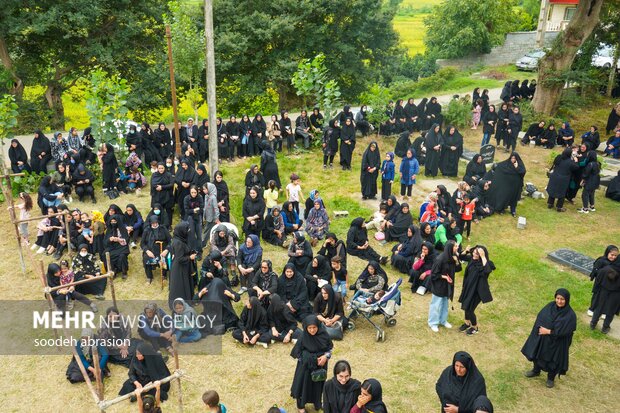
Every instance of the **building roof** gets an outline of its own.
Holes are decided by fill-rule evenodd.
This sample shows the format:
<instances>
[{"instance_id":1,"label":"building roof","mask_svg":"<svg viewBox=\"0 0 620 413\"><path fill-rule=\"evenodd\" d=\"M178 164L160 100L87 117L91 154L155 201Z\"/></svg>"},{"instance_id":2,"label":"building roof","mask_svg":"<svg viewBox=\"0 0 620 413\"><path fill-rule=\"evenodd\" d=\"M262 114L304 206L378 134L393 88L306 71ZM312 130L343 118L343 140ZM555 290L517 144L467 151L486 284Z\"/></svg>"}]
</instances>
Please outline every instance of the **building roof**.
<instances>
[{"instance_id":1,"label":"building roof","mask_svg":"<svg viewBox=\"0 0 620 413\"><path fill-rule=\"evenodd\" d=\"M550 4L564 4L575 5L579 4L579 0L550 0Z\"/></svg>"}]
</instances>

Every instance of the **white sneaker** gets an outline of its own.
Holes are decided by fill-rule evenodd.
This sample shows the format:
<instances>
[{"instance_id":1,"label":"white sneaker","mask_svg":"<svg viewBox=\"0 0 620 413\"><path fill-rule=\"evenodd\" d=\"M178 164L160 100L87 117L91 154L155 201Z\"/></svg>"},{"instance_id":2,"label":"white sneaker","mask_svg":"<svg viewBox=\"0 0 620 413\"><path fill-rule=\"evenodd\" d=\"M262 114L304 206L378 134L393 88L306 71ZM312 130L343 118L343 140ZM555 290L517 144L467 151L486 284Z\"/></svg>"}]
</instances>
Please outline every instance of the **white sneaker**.
<instances>
[{"instance_id":1,"label":"white sneaker","mask_svg":"<svg viewBox=\"0 0 620 413\"><path fill-rule=\"evenodd\" d=\"M37 251L36 254L41 254L45 252L45 248L44 247L40 247Z\"/></svg>"},{"instance_id":2,"label":"white sneaker","mask_svg":"<svg viewBox=\"0 0 620 413\"><path fill-rule=\"evenodd\" d=\"M266 343L261 342L257 342L258 345L260 345L266 349L268 349L268 344Z\"/></svg>"},{"instance_id":3,"label":"white sneaker","mask_svg":"<svg viewBox=\"0 0 620 413\"><path fill-rule=\"evenodd\" d=\"M587 311L587 315L588 317L592 317L593 315L593 311L589 309Z\"/></svg>"},{"instance_id":4,"label":"white sneaker","mask_svg":"<svg viewBox=\"0 0 620 413\"><path fill-rule=\"evenodd\" d=\"M434 325L430 326L431 330L436 333L440 332L439 331L438 326Z\"/></svg>"},{"instance_id":5,"label":"white sneaker","mask_svg":"<svg viewBox=\"0 0 620 413\"><path fill-rule=\"evenodd\" d=\"M581 208L577 210L578 213L582 213L587 214L589 213L589 209L585 208Z\"/></svg>"},{"instance_id":6,"label":"white sneaker","mask_svg":"<svg viewBox=\"0 0 620 413\"><path fill-rule=\"evenodd\" d=\"M600 320L605 320L606 319L606 315L604 314L602 314L600 318L602 319Z\"/></svg>"},{"instance_id":7,"label":"white sneaker","mask_svg":"<svg viewBox=\"0 0 620 413\"><path fill-rule=\"evenodd\" d=\"M130 245L131 248L134 249L137 247L136 243L132 241Z\"/></svg>"},{"instance_id":8,"label":"white sneaker","mask_svg":"<svg viewBox=\"0 0 620 413\"><path fill-rule=\"evenodd\" d=\"M36 244L34 244L29 248L33 251L41 247L35 243Z\"/></svg>"},{"instance_id":9,"label":"white sneaker","mask_svg":"<svg viewBox=\"0 0 620 413\"><path fill-rule=\"evenodd\" d=\"M589 210L590 212L594 212L597 210L593 207L590 207Z\"/></svg>"},{"instance_id":10,"label":"white sneaker","mask_svg":"<svg viewBox=\"0 0 620 413\"><path fill-rule=\"evenodd\" d=\"M445 322L443 325L445 328L450 329L452 328L452 326L449 322Z\"/></svg>"},{"instance_id":11,"label":"white sneaker","mask_svg":"<svg viewBox=\"0 0 620 413\"><path fill-rule=\"evenodd\" d=\"M426 289L424 286L420 286L416 291L417 294L422 296L425 295Z\"/></svg>"}]
</instances>

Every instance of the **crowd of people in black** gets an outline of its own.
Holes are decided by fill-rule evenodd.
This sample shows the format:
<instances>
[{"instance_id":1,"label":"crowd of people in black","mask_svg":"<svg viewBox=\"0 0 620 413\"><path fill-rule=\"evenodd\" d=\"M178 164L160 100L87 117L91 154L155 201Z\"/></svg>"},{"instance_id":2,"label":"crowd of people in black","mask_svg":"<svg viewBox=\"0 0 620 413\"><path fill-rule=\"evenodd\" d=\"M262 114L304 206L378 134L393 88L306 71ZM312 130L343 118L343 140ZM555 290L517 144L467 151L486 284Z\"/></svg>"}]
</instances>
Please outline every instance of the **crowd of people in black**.
<instances>
[{"instance_id":1,"label":"crowd of people in black","mask_svg":"<svg viewBox=\"0 0 620 413\"><path fill-rule=\"evenodd\" d=\"M170 375L162 358L162 350L172 353L172 337L181 343L194 342L213 333L194 324L204 302L219 302L223 308L220 335L229 332L239 343L266 347L275 342L292 343L297 366L291 390L301 413L307 403L328 411L386 411L380 383L371 378L361 384L350 378L351 368L344 360L335 364L333 380L325 380L334 340L342 339L347 326L347 292L351 289L373 303L391 286L383 266L389 261L396 270L409 276L412 292L431 292L428 321L431 331L452 327L447 319L449 300L453 299L456 274L467 261L460 298L465 320L459 329L467 335L478 334L479 325L475 311L480 304L492 301L488 276L496 269L485 246L463 247L464 235L469 239L472 222L508 208L514 216L526 172L524 163L514 150L521 125L518 107L514 107L502 139L514 152L488 172L479 154L468 164L462 181L452 196L440 184L420 208L418 228L407 201L422 165L426 176L456 176L464 138L451 124L444 129L440 105L435 98L416 103L397 101L388 122L380 126L381 134L400 134L394 150L382 160L377 142L371 142L362 156L360 179L363 199L377 198L379 174L382 182L381 207L371 219L354 218L344 241L330 231L325 202L315 189L305 201L303 220L299 206L303 199L299 175L293 174L286 188L287 201L280 209L277 192L282 188L276 157L285 140L290 153L298 140L307 148L314 135L321 136L324 168L331 168L338 151L342 170L350 170L357 131L364 135L373 131L364 106L355 116L348 106L324 128L322 115L317 107L309 117L304 110L293 126L285 110L268 125L259 113L252 121L245 114L239 123L233 115L225 126L218 117L218 149L220 160L260 155L261 161L246 173L241 230L231 223L230 190L220 170L211 178L203 164L208 158L208 123L197 127L190 118L179 134L180 155L173 155L177 139L162 122L154 132L147 123L131 128L126 138L128 157L119 163L119 149L108 143L97 147L88 127L80 137L74 128L67 139L57 132L51 142L37 130L29 159L19 141L12 142L10 155L14 172L46 172L51 160L55 171L41 180L37 201L45 218L37 226L37 237L31 249L60 258L67 249L75 252L71 265L66 261L48 266L48 285L57 286L101 275L106 253L110 253L110 268L103 268L127 279L132 249L141 254L147 284L151 284L158 270L169 280L169 313L152 302L141 314L147 325L134 339L130 330L97 331L97 336L130 339L131 346L101 349L101 372L109 362L129 367L129 378L119 394L135 392L147 383ZM554 301L542 310L522 353L535 365L528 378L547 370L549 388L555 376L568 370L568 348L576 324L568 291L560 289ZM482 376L469 354L459 352L436 384L444 412L491 410ZM550 208L556 198L558 211L572 186L564 181L583 162L584 210L593 211L596 168L595 152L587 146L576 155L569 142L566 151L556 159L550 181ZM616 249L606 253L607 264L599 266L594 278L597 297L592 303L593 326L603 314L607 316L602 332L609 331L613 310L618 311ZM95 177L90 167L98 162L101 167L104 193L112 199L131 191L150 191L150 210L140 212L133 203L122 208L112 203L104 213L69 209L73 193L82 201L89 196L95 204ZM98 310L87 294L103 299L107 280L103 279L59 290L52 295L58 306L68 311L76 300ZM288 263L278 272L263 252L260 240L286 249ZM369 245L368 228L374 227L385 241L394 242L391 256L382 256ZM352 257L366 261L365 269L353 283L346 267ZM493 104L480 109L485 139L500 131L485 129L495 112ZM404 158L399 168L402 203L390 191L396 174L395 156ZM77 348L91 375L92 349ZM66 374L72 382L83 380L73 361ZM151 392L163 402L170 387L162 386ZM239 317L233 306L246 292L248 296ZM116 308L107 308L106 317L122 317ZM157 327L167 317L173 326L163 331ZM412 144L409 137L414 130L424 131ZM489 104L484 92L475 101ZM521 92L520 99L532 97Z\"/></svg>"}]
</instances>

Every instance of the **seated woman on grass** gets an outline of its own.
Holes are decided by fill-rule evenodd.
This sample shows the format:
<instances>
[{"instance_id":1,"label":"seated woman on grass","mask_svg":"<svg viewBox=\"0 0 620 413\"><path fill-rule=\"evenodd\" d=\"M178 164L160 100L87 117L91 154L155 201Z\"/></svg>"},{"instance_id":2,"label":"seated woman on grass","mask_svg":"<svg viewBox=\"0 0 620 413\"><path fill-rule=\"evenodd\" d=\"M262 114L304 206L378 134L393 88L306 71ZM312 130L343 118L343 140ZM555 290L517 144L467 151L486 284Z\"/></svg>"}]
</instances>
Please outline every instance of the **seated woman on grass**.
<instances>
[{"instance_id":1,"label":"seated woman on grass","mask_svg":"<svg viewBox=\"0 0 620 413\"><path fill-rule=\"evenodd\" d=\"M247 344L252 346L258 344L267 349L271 339L266 311L261 305L258 297L250 297L246 303L242 311L238 328L232 332L233 338L243 344Z\"/></svg>"},{"instance_id":2,"label":"seated woman on grass","mask_svg":"<svg viewBox=\"0 0 620 413\"><path fill-rule=\"evenodd\" d=\"M195 342L201 339L201 334L197 324L197 315L194 309L181 298L174 299L173 307L174 311L173 315L175 335L178 342L183 343Z\"/></svg>"}]
</instances>

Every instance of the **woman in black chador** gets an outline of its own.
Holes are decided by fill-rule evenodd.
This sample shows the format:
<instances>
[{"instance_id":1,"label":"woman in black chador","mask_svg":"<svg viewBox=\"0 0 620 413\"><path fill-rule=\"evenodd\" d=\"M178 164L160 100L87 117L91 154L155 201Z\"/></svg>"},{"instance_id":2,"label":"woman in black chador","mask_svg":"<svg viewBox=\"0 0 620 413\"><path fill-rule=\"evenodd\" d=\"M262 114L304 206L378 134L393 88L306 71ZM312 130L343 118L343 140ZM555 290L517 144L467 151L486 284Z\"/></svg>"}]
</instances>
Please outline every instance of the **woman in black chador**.
<instances>
[{"instance_id":1,"label":"woman in black chador","mask_svg":"<svg viewBox=\"0 0 620 413\"><path fill-rule=\"evenodd\" d=\"M137 387L135 383L139 382L142 387L150 382L154 382L170 376L170 372L163 359L161 353L155 351L151 344L142 341L136 348L136 352L130 364L128 373L129 377L124 383L118 395L124 395L135 391ZM168 392L170 388L170 383L162 383L160 387L160 398L163 402L168 399ZM153 388L145 393L154 395L157 389ZM130 399L135 402L135 395Z\"/></svg>"},{"instance_id":2,"label":"woman in black chador","mask_svg":"<svg viewBox=\"0 0 620 413\"><path fill-rule=\"evenodd\" d=\"M433 177L437 176L439 167L441 150L443 142L443 138L439 124L435 123L427 133L425 137L424 147L426 148L425 173L425 176L431 176Z\"/></svg>"},{"instance_id":3,"label":"woman in black chador","mask_svg":"<svg viewBox=\"0 0 620 413\"><path fill-rule=\"evenodd\" d=\"M521 351L524 356L533 363L533 368L525 373L526 377L531 378L540 375L541 370L547 372L547 387L553 387L555 377L565 374L569 367L569 350L576 327L576 314L570 306L570 294L568 290L562 288L557 290L555 294L555 300L547 304L538 314L532 330Z\"/></svg>"},{"instance_id":4,"label":"woman in black chador","mask_svg":"<svg viewBox=\"0 0 620 413\"><path fill-rule=\"evenodd\" d=\"M410 131L405 131L400 134L395 146L394 151L395 155L403 159L406 155L407 151L412 145L410 138ZM416 148L416 153L420 153L417 150Z\"/></svg>"},{"instance_id":5,"label":"woman in black chador","mask_svg":"<svg viewBox=\"0 0 620 413\"><path fill-rule=\"evenodd\" d=\"M463 151L463 138L459 131L453 126L448 126L443 137L443 143L441 148L440 165L442 175L447 176L457 176L458 172L459 159Z\"/></svg>"},{"instance_id":6,"label":"woman in black chador","mask_svg":"<svg viewBox=\"0 0 620 413\"><path fill-rule=\"evenodd\" d=\"M51 159L51 145L49 139L45 136L41 130L36 130L34 136L30 153L30 160L32 171L38 174L39 172L47 173L47 164Z\"/></svg>"},{"instance_id":7,"label":"woman in black chador","mask_svg":"<svg viewBox=\"0 0 620 413\"><path fill-rule=\"evenodd\" d=\"M349 412L351 408L355 405L361 392L361 384L358 380L351 378L351 366L346 360L340 360L335 365L333 371L335 377L325 382L323 394L323 413L334 413Z\"/></svg>"},{"instance_id":8,"label":"woman in black chador","mask_svg":"<svg viewBox=\"0 0 620 413\"><path fill-rule=\"evenodd\" d=\"M466 332L467 335L472 335L478 333L478 325L475 311L480 303L487 303L493 300L489 286L488 277L495 268L494 264L489 258L488 250L483 245L478 245L471 249L468 247L460 257L463 261L469 261L464 273L463 284L462 290L458 301L461 303L461 307L465 313L465 322L461 325L460 330Z\"/></svg>"},{"instance_id":9,"label":"woman in black chador","mask_svg":"<svg viewBox=\"0 0 620 413\"><path fill-rule=\"evenodd\" d=\"M170 271L169 297L168 299L170 307L172 310L174 299L181 298L188 302L193 299L195 282L193 276L196 271L196 265L195 261L197 253L190 248L189 241L190 224L185 221L181 221L174 229L170 250L172 257L172 265Z\"/></svg>"},{"instance_id":10,"label":"woman in black chador","mask_svg":"<svg viewBox=\"0 0 620 413\"><path fill-rule=\"evenodd\" d=\"M363 217L357 217L351 223L350 228L347 234L346 247L347 254L353 255L361 258L367 261L379 261L383 264L387 263L387 257L382 257L369 245L367 232Z\"/></svg>"},{"instance_id":11,"label":"woman in black chador","mask_svg":"<svg viewBox=\"0 0 620 413\"><path fill-rule=\"evenodd\" d=\"M297 342L291 352L291 357L297 359L297 364L291 388L291 396L296 399L297 407L300 412L305 412L305 405L311 402L314 406L315 410L321 410L322 406L322 393L326 378L326 373L319 378L319 370L326 372L333 347L332 341L324 326L319 321L316 315L309 315L304 319L302 336Z\"/></svg>"},{"instance_id":12,"label":"woman in black chador","mask_svg":"<svg viewBox=\"0 0 620 413\"><path fill-rule=\"evenodd\" d=\"M340 163L343 170L351 170L351 163L353 152L355 148L356 142L355 131L355 127L351 118L347 118L341 125L340 138L341 142L340 147Z\"/></svg>"},{"instance_id":13,"label":"woman in black chador","mask_svg":"<svg viewBox=\"0 0 620 413\"><path fill-rule=\"evenodd\" d=\"M436 391L439 397L441 404L442 412L450 413L463 412L475 412L475 408L474 403L479 396L486 396L486 387L485 380L475 364L473 358L466 352L460 351L454 354L452 365L446 368L442 373L436 384Z\"/></svg>"},{"instance_id":14,"label":"woman in black chador","mask_svg":"<svg viewBox=\"0 0 620 413\"><path fill-rule=\"evenodd\" d=\"M579 168L576 157L571 148L565 148L562 153L554 158L552 170L550 175L547 187L547 192L549 196L547 203L549 209L556 207L558 212L564 212L567 210L563 206L571 179L571 174ZM557 205L555 202L557 198Z\"/></svg>"},{"instance_id":15,"label":"woman in black chador","mask_svg":"<svg viewBox=\"0 0 620 413\"><path fill-rule=\"evenodd\" d=\"M258 144L262 151L260 166L260 170L263 174L264 182L267 183L272 180L276 183L276 188L280 189L282 187L280 179L275 150L272 147L267 140L263 140Z\"/></svg>"},{"instance_id":16,"label":"woman in black chador","mask_svg":"<svg viewBox=\"0 0 620 413\"><path fill-rule=\"evenodd\" d=\"M468 164L466 168L465 174L463 180L471 187L475 187L480 180L485 176L486 172L486 165L481 155L476 153Z\"/></svg>"},{"instance_id":17,"label":"woman in black chador","mask_svg":"<svg viewBox=\"0 0 620 413\"><path fill-rule=\"evenodd\" d=\"M492 184L489 191L489 203L494 211L501 213L509 206L512 215L516 217L516 206L521 194L526 170L525 166L518 153L513 152L509 159L499 163L494 170L491 178Z\"/></svg>"},{"instance_id":18,"label":"woman in black chador","mask_svg":"<svg viewBox=\"0 0 620 413\"><path fill-rule=\"evenodd\" d=\"M377 142L373 141L369 145L363 155L361 167L361 175L360 179L361 183L361 190L363 199L376 199L377 189L377 179L381 165L381 158Z\"/></svg>"}]
</instances>

